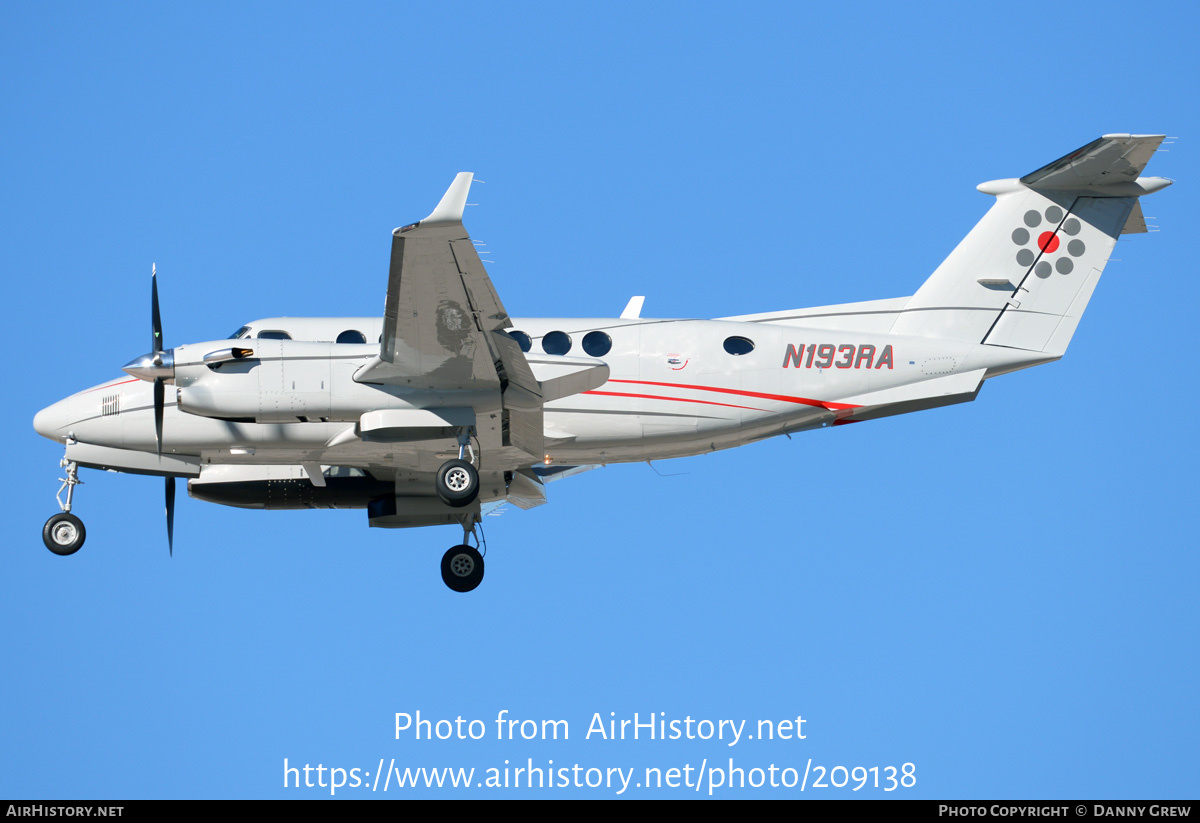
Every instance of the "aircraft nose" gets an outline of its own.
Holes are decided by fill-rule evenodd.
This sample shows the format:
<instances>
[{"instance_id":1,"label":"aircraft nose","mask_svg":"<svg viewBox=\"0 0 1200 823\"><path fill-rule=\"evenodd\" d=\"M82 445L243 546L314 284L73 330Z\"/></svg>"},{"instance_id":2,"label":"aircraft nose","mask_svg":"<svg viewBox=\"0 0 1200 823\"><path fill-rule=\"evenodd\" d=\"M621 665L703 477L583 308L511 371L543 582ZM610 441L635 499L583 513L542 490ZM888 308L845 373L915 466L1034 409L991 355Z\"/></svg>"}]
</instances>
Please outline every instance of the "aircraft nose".
<instances>
[{"instance_id":1,"label":"aircraft nose","mask_svg":"<svg viewBox=\"0 0 1200 823\"><path fill-rule=\"evenodd\" d=\"M53 440L62 440L67 434L66 430L71 422L66 401L60 401L43 409L36 414L33 422L35 430L38 434Z\"/></svg>"}]
</instances>

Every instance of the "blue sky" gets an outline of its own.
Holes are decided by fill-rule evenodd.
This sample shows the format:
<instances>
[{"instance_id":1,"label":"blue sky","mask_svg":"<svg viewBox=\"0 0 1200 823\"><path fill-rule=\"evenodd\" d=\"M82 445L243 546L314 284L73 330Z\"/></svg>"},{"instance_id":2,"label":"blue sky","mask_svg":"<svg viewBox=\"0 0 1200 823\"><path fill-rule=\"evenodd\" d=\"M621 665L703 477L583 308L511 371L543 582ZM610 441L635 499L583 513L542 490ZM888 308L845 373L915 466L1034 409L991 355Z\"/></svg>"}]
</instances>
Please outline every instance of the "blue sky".
<instances>
[{"instance_id":1,"label":"blue sky","mask_svg":"<svg viewBox=\"0 0 1200 823\"><path fill-rule=\"evenodd\" d=\"M917 786L896 791L809 788L803 796L1133 798L1197 796L1196 483L1195 280L1197 15L1190 4L1162 2L1142 20L1125 4L888 4L803 8L790 4L350 4L8 4L0 13L3 317L10 339L3 571L0 626L0 797L329 797L329 789L283 789L283 762L376 772L380 759L411 767L488 767L677 768L729 761L742 768L916 767ZM513 316L617 314L632 294L647 294L645 316L707 317L909 295L990 206L977 182L1025 174L1108 131L1180 135L1147 169L1179 182L1144 205L1163 231L1123 240L1063 361L989 382L976 402L661 464L613 466L550 486L551 506L489 519L487 580L471 597L446 591L436 569L456 530L368 531L364 512L249 512L179 499L173 560L167 555L159 479L85 472L75 508L88 527L87 546L71 559L51 556L38 534L55 507L60 449L32 432L33 413L66 394L110 378L147 347L149 263L157 261L167 345L222 337L256 316L381 313L392 227L425 215L458 170L479 175L466 226L493 251L492 279ZM806 718L804 741L584 740L592 716L722 720ZM486 722L484 741L395 739L395 713ZM567 719L570 741L495 740L499 711L518 719ZM615 796L613 788L474 789L479 796ZM716 790L716 796L801 796L795 789ZM337 797L402 797L423 793L344 788ZM690 789L630 788L624 796L695 796Z\"/></svg>"}]
</instances>

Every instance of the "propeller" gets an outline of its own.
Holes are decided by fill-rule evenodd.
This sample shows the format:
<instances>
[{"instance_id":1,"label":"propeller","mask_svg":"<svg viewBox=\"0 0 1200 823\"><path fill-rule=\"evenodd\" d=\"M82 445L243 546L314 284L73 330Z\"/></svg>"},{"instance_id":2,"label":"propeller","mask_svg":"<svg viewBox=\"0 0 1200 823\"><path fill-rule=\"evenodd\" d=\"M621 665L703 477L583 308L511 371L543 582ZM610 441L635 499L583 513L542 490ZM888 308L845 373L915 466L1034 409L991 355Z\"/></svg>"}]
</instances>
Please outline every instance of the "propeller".
<instances>
[{"instance_id":1,"label":"propeller","mask_svg":"<svg viewBox=\"0 0 1200 823\"><path fill-rule=\"evenodd\" d=\"M175 498L175 475L167 475L165 487L166 516L169 553L173 558L173 529Z\"/></svg>"},{"instance_id":2,"label":"propeller","mask_svg":"<svg viewBox=\"0 0 1200 823\"><path fill-rule=\"evenodd\" d=\"M155 364L163 365L162 328L156 277L156 264L152 264L152 297L151 301L152 325L152 354ZM162 452L162 434L165 400L165 382L162 376L155 378L153 385L154 416L157 452L160 457ZM175 477L168 474L165 478L165 506L169 555L173 558L173 528L175 501Z\"/></svg>"},{"instance_id":3,"label":"propeller","mask_svg":"<svg viewBox=\"0 0 1200 823\"><path fill-rule=\"evenodd\" d=\"M152 263L152 291L151 296L152 348L150 353L135 359L122 368L125 372L153 384L154 422L157 454L161 458L166 379L174 379L174 350L164 350L161 318L157 286L156 265ZM165 497L169 553L173 556L173 531L175 491L175 477L168 474L165 478Z\"/></svg>"},{"instance_id":4,"label":"propeller","mask_svg":"<svg viewBox=\"0 0 1200 823\"><path fill-rule=\"evenodd\" d=\"M156 264L152 264L152 348L151 353L153 361L156 365L162 365L162 329L156 277ZM153 397L157 454L161 457L162 449L162 431L164 408L165 383L163 377L159 376L154 378L153 387Z\"/></svg>"}]
</instances>

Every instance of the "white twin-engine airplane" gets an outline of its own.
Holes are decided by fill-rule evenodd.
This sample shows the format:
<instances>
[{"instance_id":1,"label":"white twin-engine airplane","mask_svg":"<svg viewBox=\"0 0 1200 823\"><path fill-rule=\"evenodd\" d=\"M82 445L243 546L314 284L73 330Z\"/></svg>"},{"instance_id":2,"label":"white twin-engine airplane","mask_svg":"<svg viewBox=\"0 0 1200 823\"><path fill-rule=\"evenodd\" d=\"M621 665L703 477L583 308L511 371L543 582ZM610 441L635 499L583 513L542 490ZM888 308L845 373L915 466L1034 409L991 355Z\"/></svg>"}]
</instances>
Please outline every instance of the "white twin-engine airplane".
<instances>
[{"instance_id":1,"label":"white twin-engine airplane","mask_svg":"<svg viewBox=\"0 0 1200 823\"><path fill-rule=\"evenodd\" d=\"M510 319L461 221L472 174L460 173L429 217L394 231L384 317L276 318L252 321L228 339L163 349L156 282L152 272L152 351L123 367L129 376L77 393L37 413L35 431L66 446L59 512L44 525L44 543L54 554L71 555L85 542L84 525L71 511L78 466L165 476L168 540L171 544L175 477L187 477L190 496L225 505L269 509L366 507L370 526L389 528L459 524L465 538L442 557L442 578L455 592L475 589L485 573L476 529L482 515L507 502L524 509L546 503L545 482L606 464L671 458L738 446L764 438L971 401L988 378L1059 359L1064 354L1119 235L1147 231L1138 198L1170 185L1166 178L1139 176L1163 136L1115 134L1103 137L1024 177L986 182L977 188L997 198L992 208L912 296L713 320L641 319L642 297L634 297L619 318Z\"/></svg>"}]
</instances>

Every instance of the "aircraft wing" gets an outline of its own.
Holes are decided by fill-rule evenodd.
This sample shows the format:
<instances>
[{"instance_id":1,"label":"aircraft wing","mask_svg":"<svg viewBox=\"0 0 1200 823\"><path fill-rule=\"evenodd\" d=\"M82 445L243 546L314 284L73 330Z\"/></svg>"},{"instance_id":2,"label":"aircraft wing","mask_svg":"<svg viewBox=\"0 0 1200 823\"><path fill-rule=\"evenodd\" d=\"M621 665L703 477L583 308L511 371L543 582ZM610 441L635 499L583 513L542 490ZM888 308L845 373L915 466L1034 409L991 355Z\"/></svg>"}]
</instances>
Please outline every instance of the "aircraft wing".
<instances>
[{"instance_id":1,"label":"aircraft wing","mask_svg":"<svg viewBox=\"0 0 1200 823\"><path fill-rule=\"evenodd\" d=\"M353 378L359 382L400 385L426 391L499 391L506 414L508 435L505 442L540 458L543 447L543 398L541 388L516 340L504 332L512 323L461 220L473 174L459 173L432 213L422 220L394 230L380 352Z\"/></svg>"},{"instance_id":2,"label":"aircraft wing","mask_svg":"<svg viewBox=\"0 0 1200 823\"><path fill-rule=\"evenodd\" d=\"M356 379L362 382L401 384L428 390L478 390L501 386L498 364L503 365L508 350L492 336L512 324L461 221L473 174L459 173L433 212L421 221L394 230L380 354Z\"/></svg>"}]
</instances>

